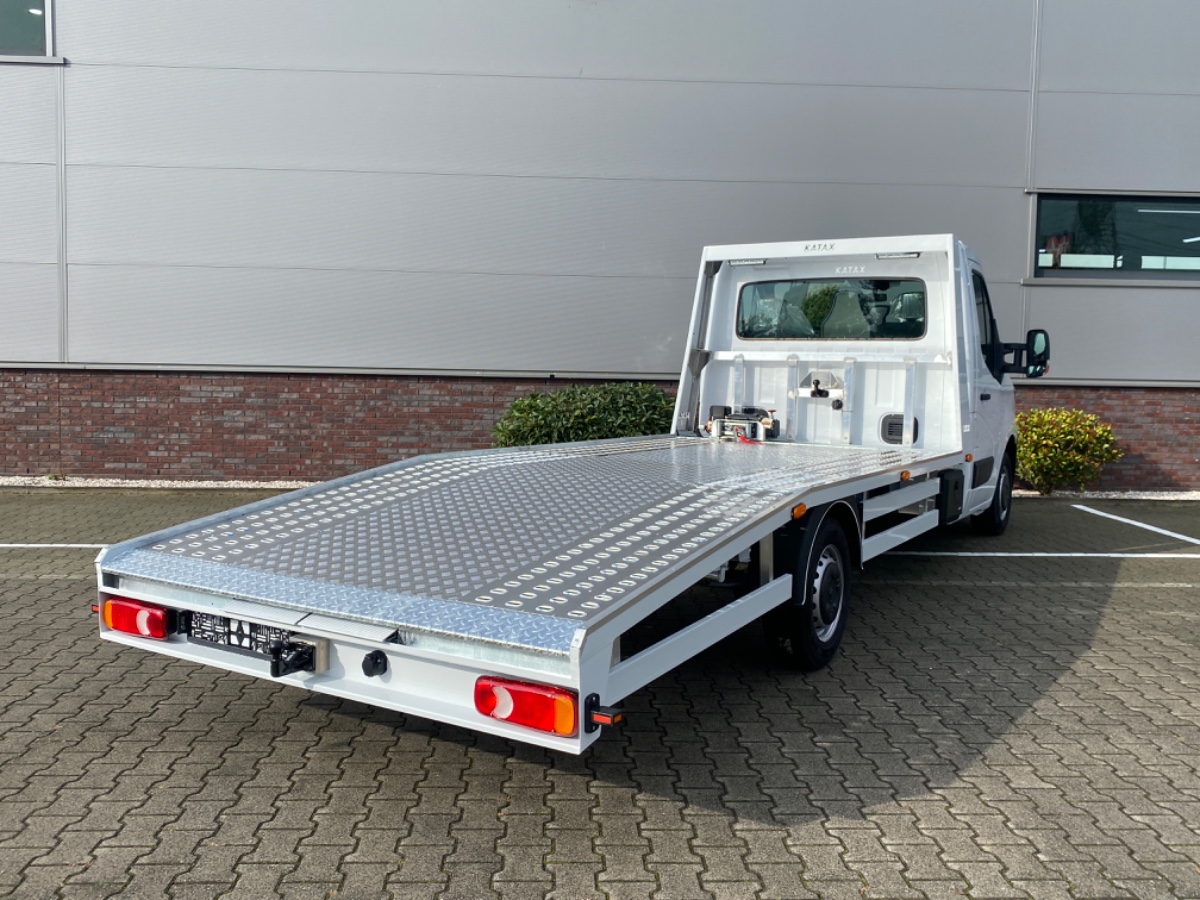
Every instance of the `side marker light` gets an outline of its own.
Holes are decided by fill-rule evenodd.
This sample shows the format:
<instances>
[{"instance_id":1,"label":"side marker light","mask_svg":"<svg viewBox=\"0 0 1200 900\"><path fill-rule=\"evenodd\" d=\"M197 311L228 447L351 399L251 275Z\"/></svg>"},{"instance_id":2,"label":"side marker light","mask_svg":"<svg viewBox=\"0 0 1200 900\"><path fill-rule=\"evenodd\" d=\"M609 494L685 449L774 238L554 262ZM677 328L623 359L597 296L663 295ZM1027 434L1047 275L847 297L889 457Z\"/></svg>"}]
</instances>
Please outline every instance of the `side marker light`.
<instances>
[{"instance_id":1,"label":"side marker light","mask_svg":"<svg viewBox=\"0 0 1200 900\"><path fill-rule=\"evenodd\" d=\"M606 707L602 707L593 710L590 717L590 721L594 724L599 725L612 725L620 723L623 719L623 712Z\"/></svg>"},{"instance_id":2,"label":"side marker light","mask_svg":"<svg viewBox=\"0 0 1200 900\"><path fill-rule=\"evenodd\" d=\"M588 734L593 733L603 726L615 726L624 721L623 712L618 708L610 706L601 706L599 694L592 693L586 699L584 705L584 729Z\"/></svg>"}]
</instances>

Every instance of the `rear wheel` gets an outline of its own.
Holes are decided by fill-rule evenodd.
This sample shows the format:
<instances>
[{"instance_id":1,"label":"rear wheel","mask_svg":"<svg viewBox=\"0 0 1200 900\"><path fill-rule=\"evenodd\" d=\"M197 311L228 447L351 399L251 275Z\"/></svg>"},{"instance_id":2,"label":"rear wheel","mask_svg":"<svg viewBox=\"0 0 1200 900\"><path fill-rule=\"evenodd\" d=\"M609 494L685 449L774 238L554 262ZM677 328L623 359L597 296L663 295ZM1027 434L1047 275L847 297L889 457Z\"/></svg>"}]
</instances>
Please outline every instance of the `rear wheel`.
<instances>
[{"instance_id":1,"label":"rear wheel","mask_svg":"<svg viewBox=\"0 0 1200 900\"><path fill-rule=\"evenodd\" d=\"M797 560L793 575L793 596L790 602L775 610L764 620L768 640L780 661L806 671L822 668L831 660L841 642L849 609L850 557L848 543L842 526L833 518L827 517L818 528L816 538L808 547L805 557Z\"/></svg>"},{"instance_id":2,"label":"rear wheel","mask_svg":"<svg viewBox=\"0 0 1200 900\"><path fill-rule=\"evenodd\" d=\"M1011 516L1011 511L1013 476L1013 464L1011 455L1005 453L1002 460L992 503L985 512L971 518L972 525L977 532L987 535L996 536L1003 534L1007 527Z\"/></svg>"}]
</instances>

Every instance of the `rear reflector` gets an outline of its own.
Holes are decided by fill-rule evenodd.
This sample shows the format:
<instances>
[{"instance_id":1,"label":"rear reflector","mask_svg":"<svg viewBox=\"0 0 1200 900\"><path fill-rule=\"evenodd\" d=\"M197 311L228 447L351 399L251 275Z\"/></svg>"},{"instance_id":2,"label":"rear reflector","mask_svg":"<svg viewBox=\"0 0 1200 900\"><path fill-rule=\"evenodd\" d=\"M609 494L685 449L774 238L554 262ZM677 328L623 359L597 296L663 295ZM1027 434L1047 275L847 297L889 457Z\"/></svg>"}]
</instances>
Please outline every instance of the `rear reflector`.
<instances>
[{"instance_id":1,"label":"rear reflector","mask_svg":"<svg viewBox=\"0 0 1200 900\"><path fill-rule=\"evenodd\" d=\"M112 630L130 634L159 639L166 639L170 631L169 610L155 605L129 599L114 597L103 601L103 616L105 624Z\"/></svg>"},{"instance_id":2,"label":"rear reflector","mask_svg":"<svg viewBox=\"0 0 1200 900\"><path fill-rule=\"evenodd\" d=\"M562 736L573 736L577 730L577 711L578 699L575 692L562 688L508 680L485 676L477 680L474 693L476 709L482 714L507 722Z\"/></svg>"}]
</instances>

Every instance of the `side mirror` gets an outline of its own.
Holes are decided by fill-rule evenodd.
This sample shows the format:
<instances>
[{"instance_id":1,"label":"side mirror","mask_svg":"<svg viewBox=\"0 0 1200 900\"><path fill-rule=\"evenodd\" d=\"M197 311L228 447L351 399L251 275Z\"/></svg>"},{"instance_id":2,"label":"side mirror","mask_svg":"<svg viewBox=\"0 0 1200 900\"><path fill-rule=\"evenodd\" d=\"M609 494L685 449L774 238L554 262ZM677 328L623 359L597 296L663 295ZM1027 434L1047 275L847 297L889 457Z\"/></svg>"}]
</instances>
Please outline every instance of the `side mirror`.
<instances>
[{"instance_id":1,"label":"side mirror","mask_svg":"<svg viewBox=\"0 0 1200 900\"><path fill-rule=\"evenodd\" d=\"M1025 375L1030 378L1041 377L1047 370L1050 357L1050 339L1047 331L1040 329L1033 329L1028 332L1025 353Z\"/></svg>"},{"instance_id":2,"label":"side mirror","mask_svg":"<svg viewBox=\"0 0 1200 900\"><path fill-rule=\"evenodd\" d=\"M1001 352L1005 359L1000 370L1005 373L1018 373L1030 378L1040 377L1047 371L1050 357L1050 344L1048 332L1041 329L1029 330L1025 343L1005 343L1000 346ZM1011 355L1012 361L1006 359Z\"/></svg>"}]
</instances>

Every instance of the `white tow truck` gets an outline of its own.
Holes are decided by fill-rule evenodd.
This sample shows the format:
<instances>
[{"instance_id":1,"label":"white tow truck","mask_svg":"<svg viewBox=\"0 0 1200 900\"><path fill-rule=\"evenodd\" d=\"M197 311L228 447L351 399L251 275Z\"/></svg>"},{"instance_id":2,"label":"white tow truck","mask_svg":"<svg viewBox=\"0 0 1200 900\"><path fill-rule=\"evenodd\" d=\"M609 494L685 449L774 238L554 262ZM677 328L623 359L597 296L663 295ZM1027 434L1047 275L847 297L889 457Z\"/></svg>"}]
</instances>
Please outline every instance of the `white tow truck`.
<instances>
[{"instance_id":1,"label":"white tow truck","mask_svg":"<svg viewBox=\"0 0 1200 900\"><path fill-rule=\"evenodd\" d=\"M984 532L999 533L1008 525L1015 456L1013 387L1007 373L1042 375L1049 358L1049 336L1037 329L1021 344L1000 343L979 260L952 234L707 247L703 254L670 435L421 456L280 496L109 547L97 558L100 636L107 641L579 754L622 715L616 705L631 693L748 623L766 616L765 635L782 660L810 670L830 661L846 627L851 570L930 529L970 517ZM622 654L622 636L699 581L737 577L742 587L724 604L637 652Z\"/></svg>"}]
</instances>

